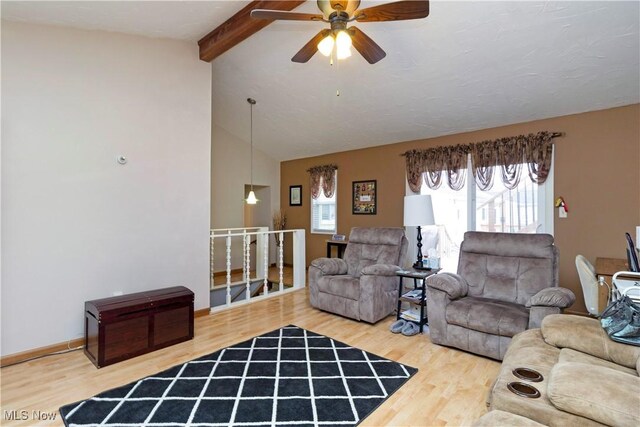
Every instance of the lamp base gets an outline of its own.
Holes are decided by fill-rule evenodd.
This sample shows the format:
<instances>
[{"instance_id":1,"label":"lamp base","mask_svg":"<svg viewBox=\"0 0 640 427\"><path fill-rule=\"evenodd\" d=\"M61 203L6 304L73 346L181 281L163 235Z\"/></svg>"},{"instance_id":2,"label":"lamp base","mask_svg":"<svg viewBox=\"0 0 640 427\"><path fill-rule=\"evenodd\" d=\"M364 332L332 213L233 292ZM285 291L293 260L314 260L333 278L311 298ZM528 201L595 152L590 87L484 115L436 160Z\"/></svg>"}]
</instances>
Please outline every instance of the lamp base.
<instances>
[{"instance_id":1,"label":"lamp base","mask_svg":"<svg viewBox=\"0 0 640 427\"><path fill-rule=\"evenodd\" d=\"M412 267L413 269L418 270L423 270L428 271L432 269L429 267L425 267L422 261L417 261L419 262L414 263Z\"/></svg>"}]
</instances>

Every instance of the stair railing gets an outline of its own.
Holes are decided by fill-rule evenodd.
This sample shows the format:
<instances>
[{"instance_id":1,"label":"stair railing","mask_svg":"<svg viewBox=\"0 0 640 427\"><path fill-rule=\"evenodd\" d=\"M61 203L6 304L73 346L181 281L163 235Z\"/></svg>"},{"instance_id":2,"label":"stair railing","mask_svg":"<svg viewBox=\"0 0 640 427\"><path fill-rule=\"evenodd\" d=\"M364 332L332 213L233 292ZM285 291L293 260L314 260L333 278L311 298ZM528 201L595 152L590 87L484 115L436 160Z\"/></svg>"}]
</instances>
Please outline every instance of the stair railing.
<instances>
[{"instance_id":1,"label":"stair railing","mask_svg":"<svg viewBox=\"0 0 640 427\"><path fill-rule=\"evenodd\" d=\"M254 228L240 228L214 229L210 230L210 289L214 291L221 289L221 285L215 286L216 264L215 254L222 251L225 255L224 264L224 270L226 274L226 281L224 285L226 289L225 300L223 304L216 305L216 308L230 306L237 303L245 303L260 297L267 297L271 294L285 291L284 282L284 248L282 243L278 244L274 253L270 253L270 235L278 236L278 242L283 242L286 234L290 236L293 247L293 278L292 289L297 289L305 287L306 274L305 267L305 230L289 230L269 231L267 227L256 227ZM268 276L271 259L278 269L278 284L277 288L270 290ZM256 273L254 278L251 277L251 263L252 259L251 248L255 242ZM232 282L231 278L234 271L242 272L242 280L238 282ZM244 287L232 292L232 288L238 288ZM244 299L238 300L244 292ZM219 247L224 244L224 251ZM239 240L239 244L233 244Z\"/></svg>"}]
</instances>

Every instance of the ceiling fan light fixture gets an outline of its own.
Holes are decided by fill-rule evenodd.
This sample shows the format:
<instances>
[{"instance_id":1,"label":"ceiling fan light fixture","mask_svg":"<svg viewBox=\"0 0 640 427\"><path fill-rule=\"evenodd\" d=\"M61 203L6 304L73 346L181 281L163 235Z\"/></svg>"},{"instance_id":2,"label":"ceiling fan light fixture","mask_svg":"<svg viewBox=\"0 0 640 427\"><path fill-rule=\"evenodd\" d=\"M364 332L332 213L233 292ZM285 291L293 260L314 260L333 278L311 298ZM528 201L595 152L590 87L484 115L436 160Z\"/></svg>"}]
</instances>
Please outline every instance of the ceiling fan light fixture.
<instances>
[{"instance_id":1,"label":"ceiling fan light fixture","mask_svg":"<svg viewBox=\"0 0 640 427\"><path fill-rule=\"evenodd\" d=\"M330 56L334 46L335 42L333 35L330 34L320 41L317 46L318 50L322 55L326 56Z\"/></svg>"},{"instance_id":2,"label":"ceiling fan light fixture","mask_svg":"<svg viewBox=\"0 0 640 427\"><path fill-rule=\"evenodd\" d=\"M337 59L342 60L340 59L345 59L351 56L351 51L352 41L349 35L346 30L342 30L337 33L336 38L336 51Z\"/></svg>"}]
</instances>

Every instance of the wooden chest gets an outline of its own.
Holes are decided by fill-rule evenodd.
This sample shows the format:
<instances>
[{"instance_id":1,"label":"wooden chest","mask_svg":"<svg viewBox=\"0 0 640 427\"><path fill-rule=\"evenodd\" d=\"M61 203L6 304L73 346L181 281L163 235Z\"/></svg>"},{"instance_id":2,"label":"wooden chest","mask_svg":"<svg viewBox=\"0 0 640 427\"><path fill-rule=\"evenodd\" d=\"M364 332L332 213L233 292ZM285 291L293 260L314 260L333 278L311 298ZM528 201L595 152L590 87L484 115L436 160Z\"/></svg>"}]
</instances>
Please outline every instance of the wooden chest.
<instances>
[{"instance_id":1,"label":"wooden chest","mask_svg":"<svg viewBox=\"0 0 640 427\"><path fill-rule=\"evenodd\" d=\"M101 299L85 302L85 355L99 368L193 338L194 332L194 295L192 291L182 286L173 287Z\"/></svg>"}]
</instances>

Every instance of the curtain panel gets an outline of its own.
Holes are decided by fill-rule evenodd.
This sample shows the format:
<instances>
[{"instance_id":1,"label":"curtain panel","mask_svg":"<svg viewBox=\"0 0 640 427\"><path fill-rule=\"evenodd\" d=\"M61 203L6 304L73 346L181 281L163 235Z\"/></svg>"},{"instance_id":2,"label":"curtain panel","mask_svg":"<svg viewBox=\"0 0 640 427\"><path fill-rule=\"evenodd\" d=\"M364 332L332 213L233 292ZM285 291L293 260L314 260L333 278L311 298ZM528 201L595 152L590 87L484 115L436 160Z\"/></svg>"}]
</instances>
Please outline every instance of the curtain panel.
<instances>
[{"instance_id":1,"label":"curtain panel","mask_svg":"<svg viewBox=\"0 0 640 427\"><path fill-rule=\"evenodd\" d=\"M471 159L471 172L478 187L483 191L492 188L495 167L499 168L504 186L510 189L516 188L520 182L524 163L527 168L529 177L534 183L541 184L545 182L550 170L553 145L553 138L562 134L544 131L534 134L522 135L453 146L443 146L421 150L415 149L404 152L406 167L407 181L412 192L419 194L424 175L427 186L432 189L438 189L442 183L442 176L444 171L449 187L458 191L464 186L467 170L467 158Z\"/></svg>"},{"instance_id":2,"label":"curtain panel","mask_svg":"<svg viewBox=\"0 0 640 427\"><path fill-rule=\"evenodd\" d=\"M333 164L323 165L312 167L306 171L310 173L310 179L311 195L313 199L317 199L319 197L321 189L326 198L331 198L335 193L335 171L339 168Z\"/></svg>"}]
</instances>

